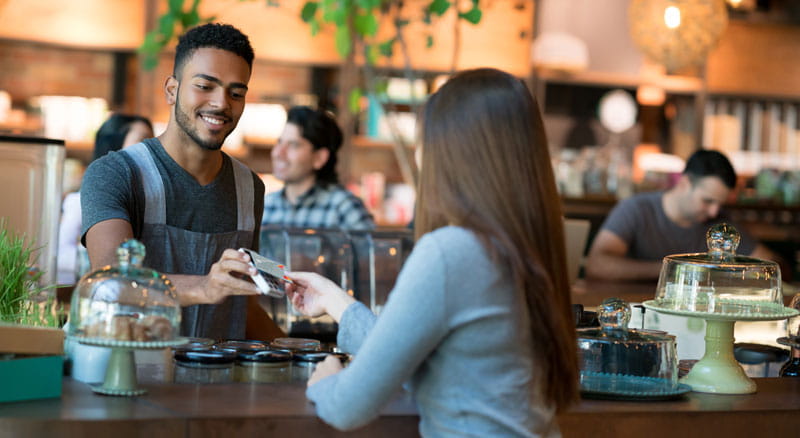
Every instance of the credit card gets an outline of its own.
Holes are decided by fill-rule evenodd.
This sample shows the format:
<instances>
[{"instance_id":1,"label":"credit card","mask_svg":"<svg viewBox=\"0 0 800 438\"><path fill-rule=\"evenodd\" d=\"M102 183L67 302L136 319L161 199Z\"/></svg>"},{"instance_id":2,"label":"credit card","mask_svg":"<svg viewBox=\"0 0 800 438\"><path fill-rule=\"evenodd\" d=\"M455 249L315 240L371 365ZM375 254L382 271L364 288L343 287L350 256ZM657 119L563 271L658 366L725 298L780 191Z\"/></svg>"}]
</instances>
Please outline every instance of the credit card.
<instances>
[{"instance_id":1,"label":"credit card","mask_svg":"<svg viewBox=\"0 0 800 438\"><path fill-rule=\"evenodd\" d=\"M251 257L251 265L258 269L258 274L251 276L261 293L272 297L279 298L285 297L285 283L292 283L291 279L285 275L285 266L279 263L261 255L254 251L244 248L240 248L239 250L246 253Z\"/></svg>"}]
</instances>

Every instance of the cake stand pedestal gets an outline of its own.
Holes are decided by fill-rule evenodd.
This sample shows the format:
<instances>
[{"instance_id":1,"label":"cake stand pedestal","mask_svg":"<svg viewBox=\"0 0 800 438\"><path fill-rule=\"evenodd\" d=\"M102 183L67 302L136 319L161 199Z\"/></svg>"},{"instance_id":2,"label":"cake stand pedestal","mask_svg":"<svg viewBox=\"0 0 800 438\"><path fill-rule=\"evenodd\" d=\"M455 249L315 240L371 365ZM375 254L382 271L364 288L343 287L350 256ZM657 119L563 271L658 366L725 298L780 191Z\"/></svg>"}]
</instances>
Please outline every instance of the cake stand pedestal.
<instances>
[{"instance_id":1,"label":"cake stand pedestal","mask_svg":"<svg viewBox=\"0 0 800 438\"><path fill-rule=\"evenodd\" d=\"M679 310L660 305L655 299L643 303L645 308L662 313L680 316L700 318L706 321L705 354L679 382L692 386L693 391L699 392L723 394L745 394L756 393L756 383L748 377L741 366L736 360L733 353L734 341L734 326L736 321L744 320L749 321L768 321L785 319L799 314L796 310L778 305L759 304L759 312L724 313L702 312Z\"/></svg>"},{"instance_id":2,"label":"cake stand pedestal","mask_svg":"<svg viewBox=\"0 0 800 438\"><path fill-rule=\"evenodd\" d=\"M161 349L181 345L188 342L188 338L178 338L166 341L121 341L112 339L72 337L74 341L87 345L111 348L111 353L107 367L103 384L91 384L92 390L96 393L114 396L136 396L146 394L146 389L138 387L134 354L134 350L141 349Z\"/></svg>"}]
</instances>

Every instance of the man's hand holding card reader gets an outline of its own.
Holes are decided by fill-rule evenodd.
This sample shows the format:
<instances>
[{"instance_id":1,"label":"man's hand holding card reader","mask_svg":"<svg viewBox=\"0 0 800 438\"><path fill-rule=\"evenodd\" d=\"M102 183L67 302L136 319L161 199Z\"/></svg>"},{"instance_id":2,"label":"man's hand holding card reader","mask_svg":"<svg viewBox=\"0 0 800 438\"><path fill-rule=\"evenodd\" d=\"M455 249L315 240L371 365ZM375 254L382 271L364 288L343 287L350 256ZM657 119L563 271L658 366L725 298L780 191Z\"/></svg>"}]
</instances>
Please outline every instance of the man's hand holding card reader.
<instances>
[{"instance_id":1,"label":"man's hand holding card reader","mask_svg":"<svg viewBox=\"0 0 800 438\"><path fill-rule=\"evenodd\" d=\"M291 279L285 275L285 266L267 258L250 249L240 248L239 251L247 253L251 260L250 264L258 270L258 274L250 276L262 294L276 298L284 298L286 293L285 290L285 283L292 283Z\"/></svg>"}]
</instances>

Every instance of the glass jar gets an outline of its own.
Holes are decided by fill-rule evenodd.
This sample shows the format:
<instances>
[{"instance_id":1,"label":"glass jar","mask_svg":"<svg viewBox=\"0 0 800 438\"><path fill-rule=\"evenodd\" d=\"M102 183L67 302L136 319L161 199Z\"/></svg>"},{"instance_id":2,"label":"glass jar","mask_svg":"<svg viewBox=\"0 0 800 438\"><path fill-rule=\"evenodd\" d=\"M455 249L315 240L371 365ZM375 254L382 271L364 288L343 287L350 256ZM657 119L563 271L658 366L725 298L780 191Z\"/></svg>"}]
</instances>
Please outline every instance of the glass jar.
<instances>
[{"instance_id":1,"label":"glass jar","mask_svg":"<svg viewBox=\"0 0 800 438\"><path fill-rule=\"evenodd\" d=\"M324 360L331 353L312 350L308 350L304 351L297 351L293 353L292 372L292 382L307 382L310 377L313 373L318 363Z\"/></svg>"},{"instance_id":2,"label":"glass jar","mask_svg":"<svg viewBox=\"0 0 800 438\"><path fill-rule=\"evenodd\" d=\"M228 383L232 382L234 364L236 357L236 353L230 351L208 350L179 350L174 352L174 383L208 384L223 383Z\"/></svg>"},{"instance_id":3,"label":"glass jar","mask_svg":"<svg viewBox=\"0 0 800 438\"><path fill-rule=\"evenodd\" d=\"M299 338L286 337L282 338L277 338L272 341L270 346L275 349L282 349L292 351L321 351L322 347L320 341L315 339Z\"/></svg>"},{"instance_id":4,"label":"glass jar","mask_svg":"<svg viewBox=\"0 0 800 438\"><path fill-rule=\"evenodd\" d=\"M234 370L234 380L238 382L253 383L273 383L290 382L292 377L292 354L286 350L262 350L254 352L243 352L238 354L236 364Z\"/></svg>"}]
</instances>

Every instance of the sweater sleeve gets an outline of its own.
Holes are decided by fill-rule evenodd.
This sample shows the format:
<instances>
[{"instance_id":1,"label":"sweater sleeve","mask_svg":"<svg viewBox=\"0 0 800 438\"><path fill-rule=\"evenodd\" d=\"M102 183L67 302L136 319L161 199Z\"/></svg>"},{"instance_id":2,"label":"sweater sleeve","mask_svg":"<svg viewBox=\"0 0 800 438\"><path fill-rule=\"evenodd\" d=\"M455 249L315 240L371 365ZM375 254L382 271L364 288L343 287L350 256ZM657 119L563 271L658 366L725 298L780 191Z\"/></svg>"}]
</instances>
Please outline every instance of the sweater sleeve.
<instances>
[{"instance_id":1,"label":"sweater sleeve","mask_svg":"<svg viewBox=\"0 0 800 438\"><path fill-rule=\"evenodd\" d=\"M447 273L443 252L435 240L426 236L418 242L401 273L380 316L375 320L373 329L368 330L369 324L358 327L360 317L370 318L371 313L363 306L360 311L357 304L349 306L342 318L340 329L350 337L351 346L358 347L360 337L364 336L363 342L351 364L341 372L320 381L307 389L307 397L316 404L318 416L337 429L347 430L356 428L367 423L379 415L380 410L397 392L448 333L448 321L446 313L444 289Z\"/></svg>"},{"instance_id":2,"label":"sweater sleeve","mask_svg":"<svg viewBox=\"0 0 800 438\"><path fill-rule=\"evenodd\" d=\"M360 302L356 302L347 307L341 318L337 335L337 345L344 351L351 354L356 354L375 324L376 317L365 305Z\"/></svg>"}]
</instances>

